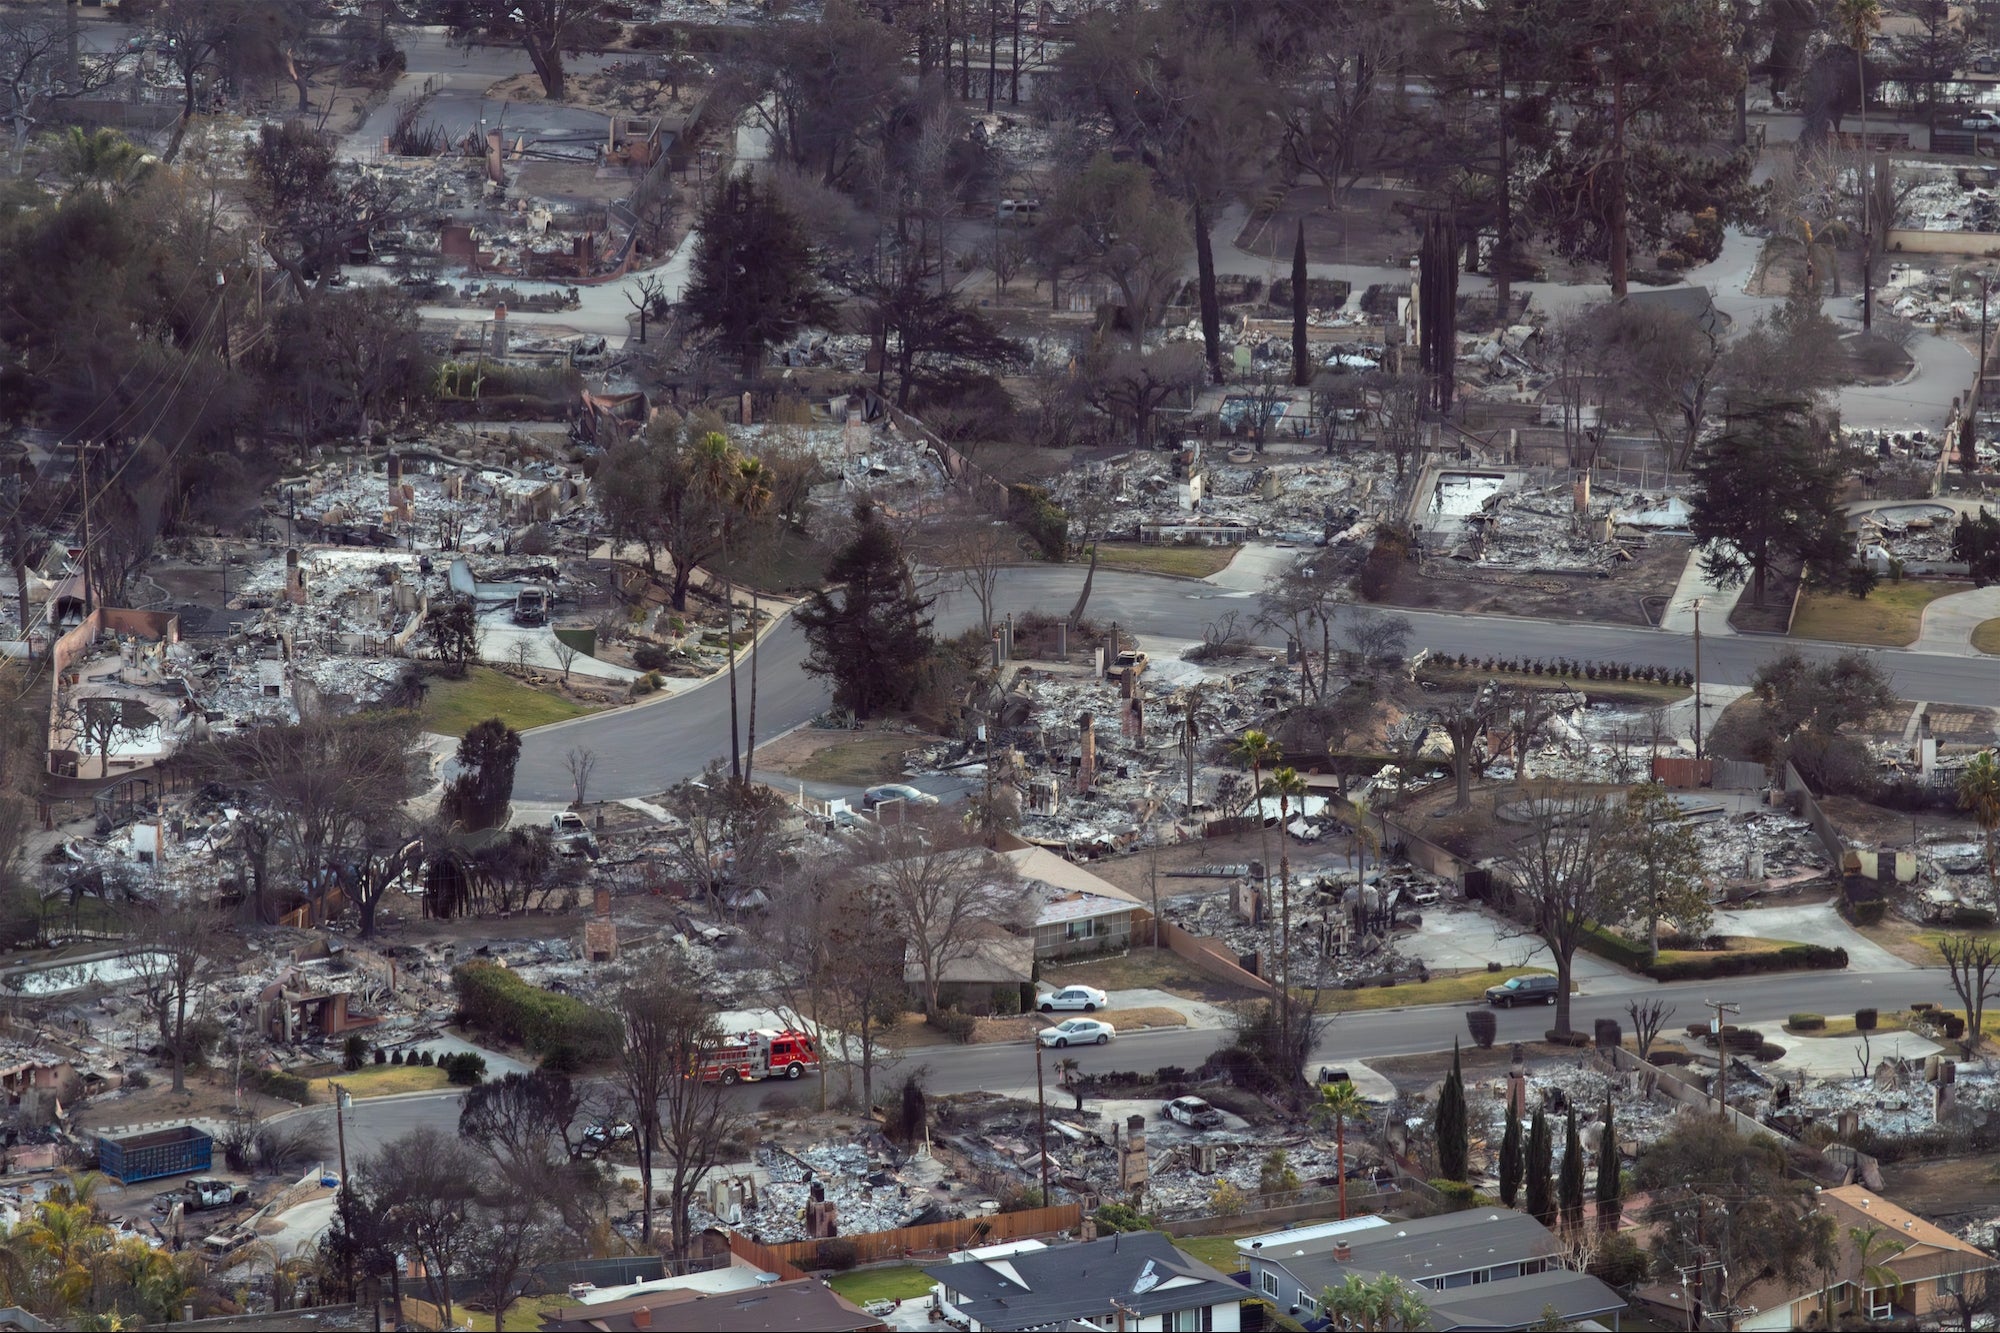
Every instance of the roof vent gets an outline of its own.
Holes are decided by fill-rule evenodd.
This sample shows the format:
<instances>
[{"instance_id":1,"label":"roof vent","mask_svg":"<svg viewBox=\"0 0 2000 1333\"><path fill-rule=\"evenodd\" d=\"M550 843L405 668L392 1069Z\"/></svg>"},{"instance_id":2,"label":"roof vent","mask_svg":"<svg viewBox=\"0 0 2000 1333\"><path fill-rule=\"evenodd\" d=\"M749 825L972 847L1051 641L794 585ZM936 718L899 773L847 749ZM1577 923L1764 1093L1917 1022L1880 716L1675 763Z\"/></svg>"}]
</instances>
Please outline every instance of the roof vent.
<instances>
[{"instance_id":1,"label":"roof vent","mask_svg":"<svg viewBox=\"0 0 2000 1333\"><path fill-rule=\"evenodd\" d=\"M758 1285L766 1287L776 1284L782 1280L778 1274L770 1272L759 1272L756 1276L755 1280Z\"/></svg>"}]
</instances>

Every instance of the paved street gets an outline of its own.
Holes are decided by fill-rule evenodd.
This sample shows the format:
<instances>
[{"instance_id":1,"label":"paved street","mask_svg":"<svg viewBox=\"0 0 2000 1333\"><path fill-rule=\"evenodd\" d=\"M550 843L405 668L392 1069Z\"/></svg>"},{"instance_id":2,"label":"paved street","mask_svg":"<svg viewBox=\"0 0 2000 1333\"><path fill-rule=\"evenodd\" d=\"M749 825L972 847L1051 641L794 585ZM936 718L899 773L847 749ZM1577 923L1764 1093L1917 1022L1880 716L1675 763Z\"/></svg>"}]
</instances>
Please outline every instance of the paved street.
<instances>
[{"instance_id":1,"label":"paved street","mask_svg":"<svg viewBox=\"0 0 2000 1333\"><path fill-rule=\"evenodd\" d=\"M526 732L515 791L522 800L562 800L571 790L563 756L574 746L595 751L599 760L592 789L606 799L655 794L728 752L727 681L722 677L670 699ZM1556 656L1692 667L1693 636L1669 630L1492 616L1410 612L1415 648L1537 657ZM1197 582L1099 570L1089 608L1091 618L1142 634L1192 642L1204 625L1230 610L1253 613L1255 593ZM788 621L765 637L759 670L759 736L766 740L808 720L826 708L826 687L800 670L806 652L802 635ZM1897 649L1868 650L1890 674L1902 697L1940 703L1991 705L2000 673L1991 659ZM1706 636L1702 656L1705 682L1746 685L1762 661L1790 647L1817 657L1841 652L1839 646L1752 636ZM1081 566L1013 568L1001 577L998 606L1004 610L1067 612L1084 575ZM945 599L936 610L938 631L952 633L972 622L975 608ZM748 690L746 672L739 677L739 691Z\"/></svg>"},{"instance_id":2,"label":"paved street","mask_svg":"<svg viewBox=\"0 0 2000 1333\"><path fill-rule=\"evenodd\" d=\"M1636 993L1656 995L1677 1006L1670 1027L1702 1019L1706 1000L1725 1000L1743 1007L1739 1023L1774 1033L1790 1011L1847 1014L1860 1005L1895 1010L1915 1000L1949 1000L1949 981L1939 969L1882 972L1814 972L1745 979L1658 985L1623 977L1596 996L1590 983L1573 999L1572 1026L1587 1031L1595 1017L1613 1017L1630 1027L1622 1008ZM1392 1055L1448 1049L1454 1039L1466 1039L1465 1006L1434 1006L1350 1014L1332 1020L1307 1069ZM928 1089L939 1094L983 1090L1032 1096L1035 1077L1033 1046L1025 1043L931 1047L912 1052L905 1064L924 1068ZM1124 1035L1105 1048L1087 1047L1071 1052L1086 1071L1195 1067L1230 1037L1227 1031L1166 1029ZM388 1141L426 1124L455 1133L459 1093L443 1093L358 1104L347 1120L349 1164ZM1537 1040L1550 1024L1552 1009L1498 1010L1500 1042ZM813 1090L802 1084L777 1083L744 1087L731 1094L752 1103L773 1097L810 1097ZM878 1073L878 1086L900 1074L895 1063ZM332 1113L325 1109L313 1113L323 1119L331 1142Z\"/></svg>"}]
</instances>

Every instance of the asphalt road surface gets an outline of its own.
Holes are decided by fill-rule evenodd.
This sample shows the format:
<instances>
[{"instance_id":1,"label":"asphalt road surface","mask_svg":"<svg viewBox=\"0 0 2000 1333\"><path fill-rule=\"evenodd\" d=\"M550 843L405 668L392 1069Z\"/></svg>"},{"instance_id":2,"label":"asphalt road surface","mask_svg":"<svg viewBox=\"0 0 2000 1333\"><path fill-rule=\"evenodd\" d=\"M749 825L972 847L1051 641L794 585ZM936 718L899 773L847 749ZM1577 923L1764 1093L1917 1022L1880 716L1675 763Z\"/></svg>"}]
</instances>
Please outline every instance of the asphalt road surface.
<instances>
[{"instance_id":1,"label":"asphalt road surface","mask_svg":"<svg viewBox=\"0 0 2000 1333\"><path fill-rule=\"evenodd\" d=\"M1857 1007L1901 1008L1916 1000L1950 1000L1950 983L1939 968L1885 973L1813 972L1734 980L1675 983L1572 998L1572 1027L1589 1032L1593 1019L1610 1016L1628 1024L1623 1007L1634 996L1662 998L1676 1007L1668 1028L1704 1018L1706 1001L1719 999L1742 1007L1738 1022L1773 1032L1790 1012L1848 1013ZM1441 1051L1468 1037L1463 1017L1469 1006L1449 1005L1351 1013L1332 1020L1308 1063L1308 1070L1390 1055ZM902 1067L923 1067L928 1090L941 1094L981 1090L1032 1095L1036 1076L1033 1045L1022 1043L924 1048L877 1071L877 1086L898 1076ZM1196 1066L1231 1037L1226 1031L1166 1029L1125 1034L1106 1046L1066 1050L1086 1072ZM346 1118L350 1163L424 1124L455 1134L460 1093L359 1102ZM1552 1008L1497 1010L1500 1042L1539 1040L1552 1021ZM752 1106L778 1096L803 1099L814 1095L810 1083L776 1083L740 1087L729 1094ZM330 1140L333 1130L331 1110L313 1112L325 1121ZM1044 1063L1052 1070L1054 1051Z\"/></svg>"},{"instance_id":2,"label":"asphalt road surface","mask_svg":"<svg viewBox=\"0 0 2000 1333\"><path fill-rule=\"evenodd\" d=\"M526 732L514 792L523 800L568 800L573 789L563 759L571 748L588 749L598 756L592 791L603 800L656 794L729 752L727 681L720 678L679 696ZM1558 656L1692 668L1693 636L1654 628L1408 611L1414 630L1412 648L1536 657ZM1254 595L1190 581L1099 570L1088 609L1091 617L1137 633L1193 641L1207 624L1234 609L1250 620L1256 604ZM828 706L824 684L803 673L804 638L789 620L767 634L760 648L758 717L759 737L767 740L814 717ZM2000 671L1987 659L1883 649L1867 650L1890 673L1902 698L1988 707L2000 685ZM1822 657L1842 651L1838 646L1769 638L1707 635L1702 642L1702 671L1707 683L1745 685L1762 662L1787 648ZM1084 576L1081 566L1006 570L998 587L998 611L1067 613ZM940 632L957 632L977 618L969 598L945 599L934 610ZM747 670L739 665L739 703L747 711Z\"/></svg>"}]
</instances>

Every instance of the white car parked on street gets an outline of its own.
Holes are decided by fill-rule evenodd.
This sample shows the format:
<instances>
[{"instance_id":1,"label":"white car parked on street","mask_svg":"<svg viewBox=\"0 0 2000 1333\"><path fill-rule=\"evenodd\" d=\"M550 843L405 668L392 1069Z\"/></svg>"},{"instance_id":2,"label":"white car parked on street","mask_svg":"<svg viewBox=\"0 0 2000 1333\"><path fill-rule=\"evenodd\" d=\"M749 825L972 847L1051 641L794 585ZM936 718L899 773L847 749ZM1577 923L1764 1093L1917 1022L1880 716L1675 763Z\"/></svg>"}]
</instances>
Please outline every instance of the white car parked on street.
<instances>
[{"instance_id":1,"label":"white car parked on street","mask_svg":"<svg viewBox=\"0 0 2000 1333\"><path fill-rule=\"evenodd\" d=\"M1115 1028L1107 1022L1086 1018L1073 1018L1040 1032L1039 1039L1043 1045L1063 1048L1073 1045L1093 1044L1106 1045L1115 1035Z\"/></svg>"},{"instance_id":2,"label":"white car parked on street","mask_svg":"<svg viewBox=\"0 0 2000 1333\"><path fill-rule=\"evenodd\" d=\"M1108 1007L1108 997L1105 991L1085 985L1073 985L1056 991L1043 993L1038 999L1038 1008L1046 1014L1057 1010L1091 1012Z\"/></svg>"}]
</instances>

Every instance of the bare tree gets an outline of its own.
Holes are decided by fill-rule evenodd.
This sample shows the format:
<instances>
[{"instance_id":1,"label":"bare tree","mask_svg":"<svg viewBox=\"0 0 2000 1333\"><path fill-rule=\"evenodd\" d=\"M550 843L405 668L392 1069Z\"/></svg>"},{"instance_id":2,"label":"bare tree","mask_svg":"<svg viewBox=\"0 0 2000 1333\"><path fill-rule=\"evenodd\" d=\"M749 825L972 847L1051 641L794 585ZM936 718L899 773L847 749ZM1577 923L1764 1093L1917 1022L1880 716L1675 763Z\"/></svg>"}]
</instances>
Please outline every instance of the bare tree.
<instances>
[{"instance_id":1,"label":"bare tree","mask_svg":"<svg viewBox=\"0 0 2000 1333\"><path fill-rule=\"evenodd\" d=\"M778 882L769 942L775 953L774 981L785 1014L812 1037L824 1063L847 1069L849 1095L855 1091L854 1076L858 1074L861 1106L872 1106L873 1074L884 1027L905 1006L904 949L872 887L840 859L808 858ZM824 1110L829 1080L822 1078L819 1097Z\"/></svg>"},{"instance_id":2,"label":"bare tree","mask_svg":"<svg viewBox=\"0 0 2000 1333\"><path fill-rule=\"evenodd\" d=\"M1404 660L1414 630L1409 618L1358 604L1348 605L1342 620L1341 638L1348 650L1356 655L1364 665L1381 665Z\"/></svg>"},{"instance_id":3,"label":"bare tree","mask_svg":"<svg viewBox=\"0 0 2000 1333\"><path fill-rule=\"evenodd\" d=\"M539 1264L564 1257L575 1243L562 1217L551 1211L544 1195L519 1189L513 1182L484 1171L465 1240L466 1263L470 1272L483 1275L483 1296L492 1313L495 1328L503 1328L506 1312L526 1291Z\"/></svg>"},{"instance_id":4,"label":"bare tree","mask_svg":"<svg viewBox=\"0 0 2000 1333\"><path fill-rule=\"evenodd\" d=\"M1606 801L1576 788L1554 784L1531 793L1518 803L1513 817L1525 824L1525 830L1497 860L1527 910L1524 932L1542 940L1552 956L1558 981L1554 1031L1569 1032L1573 959L1588 929L1616 916L1618 887L1603 870L1608 860L1609 844L1622 818Z\"/></svg>"},{"instance_id":5,"label":"bare tree","mask_svg":"<svg viewBox=\"0 0 2000 1333\"><path fill-rule=\"evenodd\" d=\"M557 660L563 683L568 684L573 664L581 654L579 649L557 636L553 644L553 652Z\"/></svg>"},{"instance_id":6,"label":"bare tree","mask_svg":"<svg viewBox=\"0 0 2000 1333\"><path fill-rule=\"evenodd\" d=\"M761 885L775 870L781 849L784 803L768 789L754 783L733 781L719 763L713 763L700 777L682 781L666 793L662 803L679 822L668 832L665 848L669 864L686 887L717 906L727 906L728 889L737 884Z\"/></svg>"},{"instance_id":7,"label":"bare tree","mask_svg":"<svg viewBox=\"0 0 2000 1333\"><path fill-rule=\"evenodd\" d=\"M1292 563L1276 571L1267 582L1261 596L1257 625L1282 631L1296 648L1299 662L1302 702L1325 703L1333 673L1333 629L1338 607L1346 600L1349 580L1329 551L1302 552ZM1313 667L1313 650L1317 646L1320 668L1316 674Z\"/></svg>"},{"instance_id":8,"label":"bare tree","mask_svg":"<svg viewBox=\"0 0 2000 1333\"><path fill-rule=\"evenodd\" d=\"M620 988L616 1005L626 1024L626 1049L620 1071L637 1119L643 1204L643 1235L650 1240L652 1223L652 1182L656 1153L665 1157L672 1253L685 1261L691 1250L690 1206L699 1187L740 1128L741 1120L724 1097L721 1083L700 1077L705 1062L724 1041L716 1016L699 983L671 966L632 975Z\"/></svg>"},{"instance_id":9,"label":"bare tree","mask_svg":"<svg viewBox=\"0 0 2000 1333\"><path fill-rule=\"evenodd\" d=\"M427 1125L389 1142L363 1164L359 1172L395 1236L422 1259L433 1300L444 1309L453 1309L453 1275L463 1270L474 1241L473 1210L480 1191L483 1164L471 1146L454 1136Z\"/></svg>"},{"instance_id":10,"label":"bare tree","mask_svg":"<svg viewBox=\"0 0 2000 1333\"><path fill-rule=\"evenodd\" d=\"M37 128L45 128L58 103L89 95L117 77L125 57L120 53L100 56L77 49L77 9L72 5L45 3L10 6L0 13L0 113L10 121L14 137L12 168L17 177L23 170L25 148Z\"/></svg>"},{"instance_id":11,"label":"bare tree","mask_svg":"<svg viewBox=\"0 0 2000 1333\"><path fill-rule=\"evenodd\" d=\"M1676 1011L1675 1007L1657 999L1630 1000L1626 1005L1626 1011L1632 1023L1634 1037L1640 1059L1648 1059L1651 1048L1663 1027Z\"/></svg>"},{"instance_id":12,"label":"bare tree","mask_svg":"<svg viewBox=\"0 0 2000 1333\"><path fill-rule=\"evenodd\" d=\"M639 276L624 289L624 295L637 314L639 322L639 343L646 344L649 320L665 319L670 305L663 281L657 273L648 272Z\"/></svg>"},{"instance_id":13,"label":"bare tree","mask_svg":"<svg viewBox=\"0 0 2000 1333\"><path fill-rule=\"evenodd\" d=\"M957 586L974 598L979 608L982 632L991 635L995 619L994 605L1000 578L1006 567L1019 558L1018 532L1009 526L967 515L958 525L958 538L948 546L948 557L957 567Z\"/></svg>"},{"instance_id":14,"label":"bare tree","mask_svg":"<svg viewBox=\"0 0 2000 1333\"><path fill-rule=\"evenodd\" d=\"M1938 940L1938 949L1948 969L1953 987L1966 1009L1966 1028L1963 1046L1967 1055L1973 1054L1981 1043L1983 1015L1987 1001L2000 997L2000 941L1990 937L1952 933Z\"/></svg>"},{"instance_id":15,"label":"bare tree","mask_svg":"<svg viewBox=\"0 0 2000 1333\"><path fill-rule=\"evenodd\" d=\"M172 1060L174 1093L184 1093L190 1019L198 1016L206 996L219 978L230 952L219 914L190 899L172 899L137 909L127 934L139 947L125 959L133 972L134 985Z\"/></svg>"},{"instance_id":16,"label":"bare tree","mask_svg":"<svg viewBox=\"0 0 2000 1333\"><path fill-rule=\"evenodd\" d=\"M988 852L950 812L907 813L899 823L878 828L865 846L866 864L856 867L856 875L871 887L897 934L907 941L909 961L920 974L927 1016L939 1013L941 976L953 963L972 956L982 932L1021 925L1026 914L1023 894L1011 863Z\"/></svg>"},{"instance_id":17,"label":"bare tree","mask_svg":"<svg viewBox=\"0 0 2000 1333\"><path fill-rule=\"evenodd\" d=\"M1470 783L1480 746L1498 711L1491 689L1482 688L1474 694L1438 708L1432 712L1433 720L1445 733L1451 743L1456 796L1452 809L1461 812L1471 809Z\"/></svg>"},{"instance_id":18,"label":"bare tree","mask_svg":"<svg viewBox=\"0 0 2000 1333\"><path fill-rule=\"evenodd\" d=\"M577 54L608 6L605 0L475 0L463 7L467 27L459 33L469 41L488 33L512 37L525 48L548 102L563 102L568 88L564 54Z\"/></svg>"},{"instance_id":19,"label":"bare tree","mask_svg":"<svg viewBox=\"0 0 2000 1333\"><path fill-rule=\"evenodd\" d=\"M597 753L587 748L573 747L565 754L565 767L571 778L575 807L581 809L585 806L590 782L597 764Z\"/></svg>"},{"instance_id":20,"label":"bare tree","mask_svg":"<svg viewBox=\"0 0 2000 1333\"><path fill-rule=\"evenodd\" d=\"M1620 304L1605 308L1598 316L1596 331L1615 374L1613 380L1632 406L1642 413L1667 450L1672 468L1688 468L1708 419L1708 408L1721 380L1723 332L1720 316L1711 310L1695 316L1675 311Z\"/></svg>"}]
</instances>

